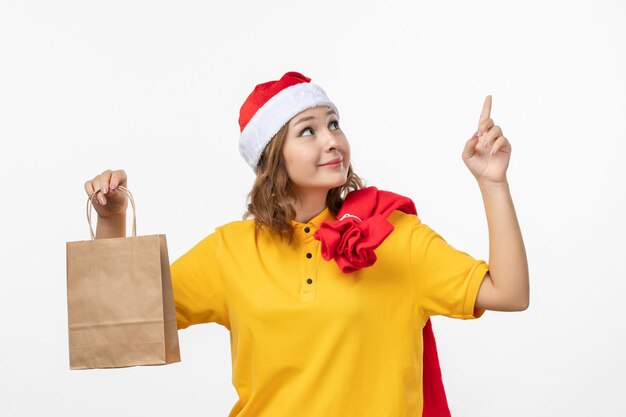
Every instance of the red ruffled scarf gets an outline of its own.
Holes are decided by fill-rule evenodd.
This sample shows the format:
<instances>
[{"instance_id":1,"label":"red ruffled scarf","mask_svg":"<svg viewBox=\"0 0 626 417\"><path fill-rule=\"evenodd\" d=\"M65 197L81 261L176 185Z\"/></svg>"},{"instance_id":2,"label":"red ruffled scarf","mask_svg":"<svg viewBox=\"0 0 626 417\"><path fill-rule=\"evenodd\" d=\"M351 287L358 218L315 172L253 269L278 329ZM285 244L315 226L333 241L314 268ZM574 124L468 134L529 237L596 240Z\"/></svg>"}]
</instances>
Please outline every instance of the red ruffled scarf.
<instances>
[{"instance_id":1,"label":"red ruffled scarf","mask_svg":"<svg viewBox=\"0 0 626 417\"><path fill-rule=\"evenodd\" d=\"M391 192L379 190L375 187L368 187L348 193L337 216L337 220L332 222L322 222L314 237L321 242L321 253L325 260L335 259L342 272L347 273L373 265L377 258L374 251L395 228L386 218L395 210L400 210L408 214L417 214L415 206L411 199ZM429 317L423 329L423 417L451 417L444 389L435 340L430 319Z\"/></svg>"}]
</instances>

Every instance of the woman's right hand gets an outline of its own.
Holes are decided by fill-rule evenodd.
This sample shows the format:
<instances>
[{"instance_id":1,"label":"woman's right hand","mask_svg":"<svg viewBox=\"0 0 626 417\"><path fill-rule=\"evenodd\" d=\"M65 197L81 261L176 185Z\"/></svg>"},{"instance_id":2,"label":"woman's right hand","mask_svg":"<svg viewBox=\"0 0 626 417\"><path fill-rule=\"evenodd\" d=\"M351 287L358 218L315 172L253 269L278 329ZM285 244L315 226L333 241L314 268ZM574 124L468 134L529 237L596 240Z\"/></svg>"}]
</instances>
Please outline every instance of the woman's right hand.
<instances>
[{"instance_id":1,"label":"woman's right hand","mask_svg":"<svg viewBox=\"0 0 626 417\"><path fill-rule=\"evenodd\" d=\"M92 179L85 182L84 187L88 196L93 194L91 201L100 218L107 218L126 213L128 202L128 198L125 192L116 190L119 185L127 187L127 175L123 169L113 171L111 170L106 170L101 174L96 176Z\"/></svg>"}]
</instances>

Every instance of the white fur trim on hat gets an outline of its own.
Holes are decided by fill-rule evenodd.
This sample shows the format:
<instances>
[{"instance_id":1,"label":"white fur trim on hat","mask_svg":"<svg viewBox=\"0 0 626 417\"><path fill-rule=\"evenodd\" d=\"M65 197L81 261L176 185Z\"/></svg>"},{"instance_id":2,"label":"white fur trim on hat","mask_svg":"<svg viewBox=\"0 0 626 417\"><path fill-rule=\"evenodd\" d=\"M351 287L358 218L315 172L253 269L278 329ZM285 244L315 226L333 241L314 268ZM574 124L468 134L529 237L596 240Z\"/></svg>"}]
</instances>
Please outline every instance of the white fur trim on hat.
<instances>
[{"instance_id":1,"label":"white fur trim on hat","mask_svg":"<svg viewBox=\"0 0 626 417\"><path fill-rule=\"evenodd\" d=\"M337 108L330 100L321 87L310 82L294 84L282 90L272 97L261 107L256 112L241 133L239 141L239 152L256 173L256 166L265 147L278 131L293 117L304 110L319 106L327 106L334 110L339 119L339 113Z\"/></svg>"}]
</instances>

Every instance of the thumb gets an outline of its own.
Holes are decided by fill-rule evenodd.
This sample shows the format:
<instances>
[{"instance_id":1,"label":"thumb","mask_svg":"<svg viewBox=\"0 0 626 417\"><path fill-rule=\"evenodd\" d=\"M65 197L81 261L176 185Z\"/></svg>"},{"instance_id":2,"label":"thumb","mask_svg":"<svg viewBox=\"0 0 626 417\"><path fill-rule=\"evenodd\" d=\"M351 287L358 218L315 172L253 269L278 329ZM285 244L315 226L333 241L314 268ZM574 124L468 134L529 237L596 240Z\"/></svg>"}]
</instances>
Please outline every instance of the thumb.
<instances>
[{"instance_id":1,"label":"thumb","mask_svg":"<svg viewBox=\"0 0 626 417\"><path fill-rule=\"evenodd\" d=\"M463 161L464 160L466 160L473 156L475 152L476 147L478 143L478 139L477 132L474 132L474 133L470 139L466 141L462 154Z\"/></svg>"}]
</instances>

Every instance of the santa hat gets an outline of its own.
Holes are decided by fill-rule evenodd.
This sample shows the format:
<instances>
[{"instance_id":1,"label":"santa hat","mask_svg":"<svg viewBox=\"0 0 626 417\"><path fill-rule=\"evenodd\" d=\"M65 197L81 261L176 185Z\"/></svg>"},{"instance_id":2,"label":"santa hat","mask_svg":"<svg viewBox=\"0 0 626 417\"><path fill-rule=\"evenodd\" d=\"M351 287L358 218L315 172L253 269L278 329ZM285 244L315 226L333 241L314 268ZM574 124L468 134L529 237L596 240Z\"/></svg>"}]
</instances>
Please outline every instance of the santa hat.
<instances>
[{"instance_id":1,"label":"santa hat","mask_svg":"<svg viewBox=\"0 0 626 417\"><path fill-rule=\"evenodd\" d=\"M313 107L324 106L332 108L339 119L339 113L336 106L331 102L322 88L316 84L310 83L311 79L300 73L291 71L286 73L278 80L258 84L244 102L240 110L239 122L240 128L239 151L255 173L258 162L265 147L281 128L293 117L302 111Z\"/></svg>"}]
</instances>

